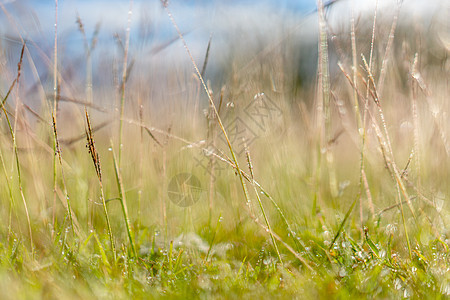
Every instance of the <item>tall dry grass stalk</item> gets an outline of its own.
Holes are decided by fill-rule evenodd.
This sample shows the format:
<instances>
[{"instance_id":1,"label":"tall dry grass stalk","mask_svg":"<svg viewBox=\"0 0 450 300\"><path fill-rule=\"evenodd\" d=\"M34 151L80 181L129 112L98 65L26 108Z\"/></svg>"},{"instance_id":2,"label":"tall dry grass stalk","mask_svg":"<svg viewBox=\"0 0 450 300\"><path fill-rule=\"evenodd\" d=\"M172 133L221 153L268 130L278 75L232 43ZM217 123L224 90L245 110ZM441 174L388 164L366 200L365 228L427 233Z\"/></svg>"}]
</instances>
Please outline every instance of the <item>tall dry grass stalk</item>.
<instances>
[{"instance_id":1,"label":"tall dry grass stalk","mask_svg":"<svg viewBox=\"0 0 450 300\"><path fill-rule=\"evenodd\" d=\"M324 6L321 0L317 1L319 24L319 45L318 51L319 55L318 62L318 78L317 121L317 128L320 136L318 156L318 168L322 168L322 155L325 156L326 167L328 178L330 192L333 198L338 196L338 186L336 176L336 171L334 165L334 156L330 145L333 138L331 131L331 106L330 104L331 94L329 68L328 40L327 23L324 12ZM319 181L320 182L321 171L317 172Z\"/></svg>"},{"instance_id":2,"label":"tall dry grass stalk","mask_svg":"<svg viewBox=\"0 0 450 300\"><path fill-rule=\"evenodd\" d=\"M265 210L262 203L258 190L255 184L254 176L253 171L253 167L249 151L247 145L245 145L245 149L249 172L250 177L252 186L254 190L256 198L257 198L260 209L267 227L267 230L270 236L275 250L278 258L281 265L283 265L283 261L280 254L278 247L273 234L273 230L272 229Z\"/></svg>"},{"instance_id":3,"label":"tall dry grass stalk","mask_svg":"<svg viewBox=\"0 0 450 300\"><path fill-rule=\"evenodd\" d=\"M367 122L366 122L369 109L369 93L370 87L367 87L365 96L364 101L364 110L363 114L362 123L358 124L358 130L360 134L361 138L360 163L360 179L359 183L360 187L360 196L359 202L360 212L361 235L362 239L364 237L363 226L364 219L363 210L363 189L365 189L367 197L368 198L370 207L373 207L373 204L369 201L373 198L370 195L370 189L365 178L365 152L367 128ZM353 77L355 86L354 89L354 95L357 95L356 88L357 90L357 76L356 59L357 55L356 50L356 42L353 40L355 35L354 29L354 19L352 16L352 51L356 51L352 53L353 59ZM376 27L377 14L378 10L378 0L376 2L374 14L373 19L371 40L370 47L370 56L369 69L371 68L373 57ZM359 116L358 121L360 121L360 114L359 109L357 116ZM362 132L360 131L362 128Z\"/></svg>"},{"instance_id":4,"label":"tall dry grass stalk","mask_svg":"<svg viewBox=\"0 0 450 300\"><path fill-rule=\"evenodd\" d=\"M58 104L60 96L60 91L58 75L58 0L55 0L55 13L54 36L54 46L53 77L53 109L51 115L52 119L53 137L53 150L55 155L53 157L53 218L52 216L53 233L55 228L56 202L58 185L57 184L58 179L57 170L57 164L59 163L61 170L64 198L63 202L66 201L67 207L67 213L71 230L74 236L75 234L75 227L73 219L71 205L66 183L63 167L62 158L62 154L60 144L58 138L57 122Z\"/></svg>"},{"instance_id":5,"label":"tall dry grass stalk","mask_svg":"<svg viewBox=\"0 0 450 300\"><path fill-rule=\"evenodd\" d=\"M117 257L115 244L114 239L111 228L109 215L108 213L103 186L102 173L101 168L100 159L99 155L95 146L94 138L92 129L89 115L86 108L85 110L86 126L85 131L87 142L87 147L92 159L93 163L99 183L101 195L102 206L104 211L106 222L107 227L107 231L111 245L112 253L113 251L114 262L117 262Z\"/></svg>"},{"instance_id":6,"label":"tall dry grass stalk","mask_svg":"<svg viewBox=\"0 0 450 300\"><path fill-rule=\"evenodd\" d=\"M388 131L386 122L377 89L372 72L364 56L362 55L363 62L369 79L366 83L367 90L371 95L376 105L384 132L384 136L376 123L372 123L377 133L378 139L379 137L380 146L383 150L385 154L384 156L392 176L396 184L398 194L399 198L397 200L400 204L402 218L404 230L410 256L412 259L412 254L411 245L405 219L402 202L401 201L401 195L403 195L414 218L416 217L405 185L400 175L399 170L396 164L391 142ZM373 91L370 87L369 81L373 88Z\"/></svg>"},{"instance_id":7,"label":"tall dry grass stalk","mask_svg":"<svg viewBox=\"0 0 450 300\"><path fill-rule=\"evenodd\" d=\"M53 158L53 208L52 225L55 229L56 206L57 190L57 159L56 154L58 153L56 131L57 133L56 124L56 118L58 107L58 52L58 34L57 30L58 20L58 0L55 0L55 15L54 32L53 65L53 105L51 114L52 116L52 121L54 137L53 142L53 150L55 154Z\"/></svg>"},{"instance_id":8,"label":"tall dry grass stalk","mask_svg":"<svg viewBox=\"0 0 450 300\"><path fill-rule=\"evenodd\" d=\"M212 107L209 104L209 110L207 116L206 115L207 121L207 145L211 145L209 146L213 148L209 151L215 151L217 139L216 123L216 116ZM208 189L209 189L208 197L209 207L209 217L208 224L211 224L212 219L213 205L213 201L215 193L214 187L214 183L216 174L216 161L211 155L209 158L209 163L208 167L210 176ZM225 87L224 86L221 90L218 111L219 115L222 106ZM205 58L203 70L205 67L207 62L207 58ZM210 43L208 47L207 53L208 55Z\"/></svg>"}]
</instances>

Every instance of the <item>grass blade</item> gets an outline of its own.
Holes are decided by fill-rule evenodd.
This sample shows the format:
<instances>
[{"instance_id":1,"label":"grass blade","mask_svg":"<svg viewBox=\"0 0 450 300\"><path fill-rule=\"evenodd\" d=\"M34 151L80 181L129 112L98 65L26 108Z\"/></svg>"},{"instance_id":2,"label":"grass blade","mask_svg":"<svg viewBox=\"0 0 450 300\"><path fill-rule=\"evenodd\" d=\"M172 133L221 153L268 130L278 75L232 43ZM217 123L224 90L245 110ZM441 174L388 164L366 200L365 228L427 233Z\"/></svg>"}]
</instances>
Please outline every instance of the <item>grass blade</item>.
<instances>
[{"instance_id":1,"label":"grass blade","mask_svg":"<svg viewBox=\"0 0 450 300\"><path fill-rule=\"evenodd\" d=\"M130 244L131 245L134 257L137 258L136 246L135 245L132 231L131 230L130 222L128 212L122 178L120 173L118 164L114 150L112 140L111 142L111 146L113 158L114 168L116 179L117 186L119 191L119 194L122 210L128 236Z\"/></svg>"},{"instance_id":2,"label":"grass blade","mask_svg":"<svg viewBox=\"0 0 450 300\"><path fill-rule=\"evenodd\" d=\"M338 238L342 231L346 222L348 219L359 198L359 194L355 199L350 207L346 213L346 214L337 231L330 245L329 250L331 250L334 244Z\"/></svg>"}]
</instances>

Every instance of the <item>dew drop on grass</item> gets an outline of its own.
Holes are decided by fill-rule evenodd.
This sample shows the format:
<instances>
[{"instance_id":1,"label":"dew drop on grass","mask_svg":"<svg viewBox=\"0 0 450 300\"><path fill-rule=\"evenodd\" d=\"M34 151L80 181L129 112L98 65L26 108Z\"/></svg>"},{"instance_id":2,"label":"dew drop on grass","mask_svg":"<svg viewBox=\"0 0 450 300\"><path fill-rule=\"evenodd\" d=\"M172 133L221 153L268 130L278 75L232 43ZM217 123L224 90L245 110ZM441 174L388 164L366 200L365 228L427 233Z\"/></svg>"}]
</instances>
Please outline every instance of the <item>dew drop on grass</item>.
<instances>
[{"instance_id":1,"label":"dew drop on grass","mask_svg":"<svg viewBox=\"0 0 450 300\"><path fill-rule=\"evenodd\" d=\"M400 289L402 288L402 284L400 279L398 278L396 278L394 282L394 285L395 289L399 290Z\"/></svg>"},{"instance_id":2,"label":"dew drop on grass","mask_svg":"<svg viewBox=\"0 0 450 300\"><path fill-rule=\"evenodd\" d=\"M331 233L330 232L326 230L326 231L323 232L323 234L324 238L328 240L329 239L331 239Z\"/></svg>"},{"instance_id":3,"label":"dew drop on grass","mask_svg":"<svg viewBox=\"0 0 450 300\"><path fill-rule=\"evenodd\" d=\"M383 268L380 274L380 276L381 278L387 276L390 272L391 270L387 268L384 269Z\"/></svg>"},{"instance_id":4,"label":"dew drop on grass","mask_svg":"<svg viewBox=\"0 0 450 300\"><path fill-rule=\"evenodd\" d=\"M109 146L108 151L112 151L112 147L110 147Z\"/></svg>"},{"instance_id":5,"label":"dew drop on grass","mask_svg":"<svg viewBox=\"0 0 450 300\"><path fill-rule=\"evenodd\" d=\"M404 298L409 298L410 296L410 294L406 288L404 291L404 296L403 294Z\"/></svg>"},{"instance_id":6,"label":"dew drop on grass","mask_svg":"<svg viewBox=\"0 0 450 300\"><path fill-rule=\"evenodd\" d=\"M386 234L394 234L397 230L397 226L394 224L388 224L386 227L385 232L386 230Z\"/></svg>"}]
</instances>

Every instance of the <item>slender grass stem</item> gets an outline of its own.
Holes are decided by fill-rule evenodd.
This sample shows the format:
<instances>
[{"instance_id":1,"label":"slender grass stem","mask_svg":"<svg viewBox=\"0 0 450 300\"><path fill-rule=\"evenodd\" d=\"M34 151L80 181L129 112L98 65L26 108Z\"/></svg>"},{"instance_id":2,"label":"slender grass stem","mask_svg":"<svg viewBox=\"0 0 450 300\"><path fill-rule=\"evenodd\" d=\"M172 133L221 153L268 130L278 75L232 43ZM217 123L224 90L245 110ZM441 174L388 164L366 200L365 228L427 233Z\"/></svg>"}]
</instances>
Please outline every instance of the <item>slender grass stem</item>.
<instances>
[{"instance_id":1,"label":"slender grass stem","mask_svg":"<svg viewBox=\"0 0 450 300\"><path fill-rule=\"evenodd\" d=\"M55 151L55 156L57 156L60 165L63 184L64 197L67 202L67 212L69 220L72 233L75 235L75 230L71 206L71 202L69 197L64 173L62 159L62 155L58 139L56 120L56 116L52 114L53 125L54 135ZM57 190L56 179L55 180L54 184L54 188L55 194ZM56 165L54 168L54 174L55 178L56 178Z\"/></svg>"},{"instance_id":2,"label":"slender grass stem","mask_svg":"<svg viewBox=\"0 0 450 300\"><path fill-rule=\"evenodd\" d=\"M5 178L7 185L10 203L9 211L8 228L8 242L12 232L12 218L13 210L15 214L17 219L18 219L17 210L15 201L10 180L7 172L5 163L3 155L3 151L0 147L0 159L2 166L3 171L5 175Z\"/></svg>"},{"instance_id":3,"label":"slender grass stem","mask_svg":"<svg viewBox=\"0 0 450 300\"><path fill-rule=\"evenodd\" d=\"M412 250L409 236L406 223L404 210L403 208L403 204L401 200L401 194L399 185L397 185L397 201L399 204L400 210L401 212L402 224L404 228L406 241L407 243L408 250L409 256L411 260L413 259L412 252Z\"/></svg>"},{"instance_id":4,"label":"slender grass stem","mask_svg":"<svg viewBox=\"0 0 450 300\"><path fill-rule=\"evenodd\" d=\"M262 213L270 236L275 250L278 258L281 265L283 265L283 261L280 254L277 244L275 240L271 226L264 208L255 183L253 171L253 167L249 151L247 145L245 145L246 156L249 169L250 177L253 188L258 201L258 203Z\"/></svg>"},{"instance_id":5,"label":"slender grass stem","mask_svg":"<svg viewBox=\"0 0 450 300\"><path fill-rule=\"evenodd\" d=\"M141 226L141 207L142 197L144 186L143 175L144 177L144 164L141 163L139 167L139 180L138 203L138 215L137 217L138 231ZM139 157L140 161L144 161L144 130L141 126L140 128L139 143ZM139 115L139 121L142 125L144 120L143 116L143 112L144 108L142 103L142 99L139 95L138 99Z\"/></svg>"},{"instance_id":6,"label":"slender grass stem","mask_svg":"<svg viewBox=\"0 0 450 300\"><path fill-rule=\"evenodd\" d=\"M54 36L53 71L53 106L52 110L53 128L54 135L53 144L53 150L54 154L53 159L53 207L52 221L53 233L56 225L56 208L57 186L57 139L55 134L56 130L56 118L58 107L58 65L58 30L58 0L55 0L55 15L54 32Z\"/></svg>"},{"instance_id":7,"label":"slender grass stem","mask_svg":"<svg viewBox=\"0 0 450 300\"><path fill-rule=\"evenodd\" d=\"M134 257L137 258L136 246L135 245L132 231L131 229L126 200L122 179L119 168L118 164L114 150L112 140L111 142L111 146L113 158L114 165L114 169L115 173L117 186L119 191L119 195L122 209L124 219L126 227L127 233Z\"/></svg>"},{"instance_id":8,"label":"slender grass stem","mask_svg":"<svg viewBox=\"0 0 450 300\"><path fill-rule=\"evenodd\" d=\"M393 152L392 145L387 127L387 124L384 115L380 100L374 80L372 73L369 66L368 66L364 56L362 56L370 81L374 87L372 92L372 96L376 104L381 121L381 124L383 128L386 141L386 145L388 153L391 157L392 170L395 180L399 186L401 191L405 198L408 204L410 210L414 218L416 218L415 215L414 210L411 204L410 199L405 186L401 177L399 170L395 162L395 158Z\"/></svg>"},{"instance_id":9,"label":"slender grass stem","mask_svg":"<svg viewBox=\"0 0 450 300\"><path fill-rule=\"evenodd\" d=\"M16 136L13 129L7 113L4 106L2 106L2 109L6 119L13 144L16 165L17 171L19 191L25 210L27 220L30 239L30 247L32 256L34 259L34 245L32 232L31 225L31 221L27 203L23 190L22 178L20 168L19 155L17 147L16 138Z\"/></svg>"}]
</instances>

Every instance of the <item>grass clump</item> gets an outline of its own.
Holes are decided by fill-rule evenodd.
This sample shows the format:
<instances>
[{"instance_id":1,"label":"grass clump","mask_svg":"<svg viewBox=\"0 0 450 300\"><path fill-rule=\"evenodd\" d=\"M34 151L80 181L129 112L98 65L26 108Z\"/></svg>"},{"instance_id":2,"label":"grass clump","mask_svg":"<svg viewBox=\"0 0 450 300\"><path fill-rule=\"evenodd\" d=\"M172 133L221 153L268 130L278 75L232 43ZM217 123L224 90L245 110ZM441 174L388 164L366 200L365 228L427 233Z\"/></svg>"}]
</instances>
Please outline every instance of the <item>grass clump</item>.
<instances>
[{"instance_id":1,"label":"grass clump","mask_svg":"<svg viewBox=\"0 0 450 300\"><path fill-rule=\"evenodd\" d=\"M61 63L56 26L53 60L47 58L48 69L53 71L51 105L45 93L36 93L20 75L34 69L27 43L14 53L16 66L2 73L0 91L2 109L0 155L3 179L0 183L1 219L6 221L0 227L0 288L5 292L2 298L242 298L421 298L444 299L450 295L448 211L450 156L448 145L448 73L430 53L448 55L439 43L424 46L408 36L396 37L396 31L402 31L399 6L389 23L376 11L360 28L353 16L348 31L337 35L319 0L318 18L319 24L315 83L298 79L305 74L295 74L294 33L284 34L280 42L267 41L249 63L237 52L223 71L224 83L208 77L208 62L214 61L214 37L210 36L201 72L167 2L162 3L188 53L189 65L169 65L158 74L148 71L130 42L132 4L129 12L125 47L117 37L123 55L122 69L95 73L94 45L88 45L81 17L76 20L85 42L87 77L80 85L65 78L70 68ZM28 103L27 97L41 100L41 106ZM46 91L44 80L37 79L40 90Z\"/></svg>"}]
</instances>

